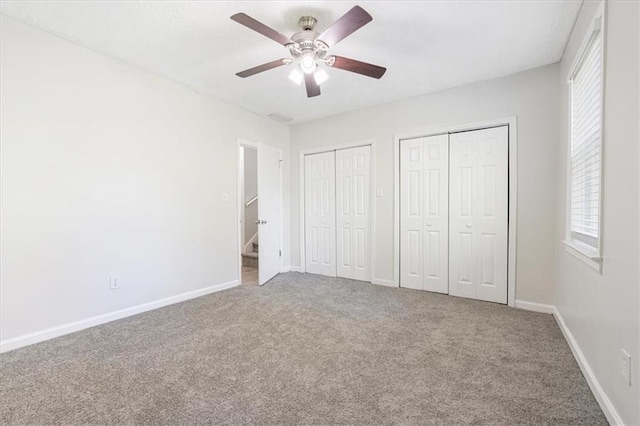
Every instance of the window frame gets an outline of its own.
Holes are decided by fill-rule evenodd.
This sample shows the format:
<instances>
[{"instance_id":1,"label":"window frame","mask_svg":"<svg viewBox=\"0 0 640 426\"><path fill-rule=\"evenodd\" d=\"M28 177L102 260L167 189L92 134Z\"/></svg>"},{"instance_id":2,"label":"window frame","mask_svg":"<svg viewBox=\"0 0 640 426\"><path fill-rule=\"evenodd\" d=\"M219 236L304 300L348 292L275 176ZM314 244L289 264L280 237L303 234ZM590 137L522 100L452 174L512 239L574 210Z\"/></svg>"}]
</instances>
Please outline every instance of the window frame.
<instances>
[{"instance_id":1,"label":"window frame","mask_svg":"<svg viewBox=\"0 0 640 426\"><path fill-rule=\"evenodd\" d=\"M566 209L565 216L566 224L564 244L567 251L598 272L602 274L602 239L603 233L604 151L605 141L604 134L605 112L605 96L606 46L606 38L604 12L604 1L599 7L581 44L567 75L568 95L568 125L567 152ZM600 135L599 164L600 169L599 184L597 247L593 247L572 235L571 223L572 219L571 203L572 191L572 157L571 153L573 141L573 79L586 58L594 39L598 34L600 35L602 57L600 75L601 98L600 103L600 126L599 131Z\"/></svg>"}]
</instances>

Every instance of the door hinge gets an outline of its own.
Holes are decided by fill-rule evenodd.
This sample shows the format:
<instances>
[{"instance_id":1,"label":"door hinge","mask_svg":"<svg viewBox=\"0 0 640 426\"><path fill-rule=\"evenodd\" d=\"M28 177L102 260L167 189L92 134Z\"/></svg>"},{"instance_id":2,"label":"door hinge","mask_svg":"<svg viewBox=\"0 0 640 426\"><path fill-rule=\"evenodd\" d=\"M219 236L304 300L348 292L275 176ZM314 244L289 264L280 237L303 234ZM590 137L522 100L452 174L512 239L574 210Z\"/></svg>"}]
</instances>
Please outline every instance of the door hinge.
<instances>
[{"instance_id":1,"label":"door hinge","mask_svg":"<svg viewBox=\"0 0 640 426\"><path fill-rule=\"evenodd\" d=\"M282 252L280 249L279 251L279 255L281 258L282 254Z\"/></svg>"},{"instance_id":2,"label":"door hinge","mask_svg":"<svg viewBox=\"0 0 640 426\"><path fill-rule=\"evenodd\" d=\"M280 169L282 165L283 160L281 159L279 160L278 161L278 168Z\"/></svg>"}]
</instances>

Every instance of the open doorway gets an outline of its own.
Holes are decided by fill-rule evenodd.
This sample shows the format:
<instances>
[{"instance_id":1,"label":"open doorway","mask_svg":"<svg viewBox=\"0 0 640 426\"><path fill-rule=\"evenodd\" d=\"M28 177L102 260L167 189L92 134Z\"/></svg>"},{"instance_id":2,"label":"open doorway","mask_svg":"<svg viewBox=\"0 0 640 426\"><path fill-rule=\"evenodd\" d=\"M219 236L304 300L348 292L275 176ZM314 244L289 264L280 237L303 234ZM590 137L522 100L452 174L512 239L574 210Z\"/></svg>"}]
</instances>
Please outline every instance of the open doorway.
<instances>
[{"instance_id":1,"label":"open doorway","mask_svg":"<svg viewBox=\"0 0 640 426\"><path fill-rule=\"evenodd\" d=\"M241 173L240 176L242 181L240 183L242 205L241 210L242 239L241 240L242 247L241 256L242 260L241 275L241 285L258 285L259 269L259 237L258 214L259 193L258 195L257 162L258 156L257 147L244 146L240 146Z\"/></svg>"},{"instance_id":2,"label":"open doorway","mask_svg":"<svg viewBox=\"0 0 640 426\"><path fill-rule=\"evenodd\" d=\"M283 216L282 197L283 191L282 150L260 143L238 140L238 210L239 226L238 230L239 242L238 251L240 284L245 285L263 285L282 271L282 224Z\"/></svg>"}]
</instances>

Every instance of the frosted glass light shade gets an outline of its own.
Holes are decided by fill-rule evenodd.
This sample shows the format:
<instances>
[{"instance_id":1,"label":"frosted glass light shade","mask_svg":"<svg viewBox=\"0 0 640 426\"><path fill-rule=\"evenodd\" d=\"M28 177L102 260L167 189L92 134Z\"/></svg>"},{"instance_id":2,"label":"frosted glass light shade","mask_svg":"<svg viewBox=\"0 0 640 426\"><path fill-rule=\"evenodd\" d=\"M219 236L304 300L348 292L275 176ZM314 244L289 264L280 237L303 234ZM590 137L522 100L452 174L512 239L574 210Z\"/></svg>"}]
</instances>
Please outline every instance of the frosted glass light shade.
<instances>
[{"instance_id":1,"label":"frosted glass light shade","mask_svg":"<svg viewBox=\"0 0 640 426\"><path fill-rule=\"evenodd\" d=\"M329 76L327 72L323 69L319 67L315 70L314 76L315 80L318 85L320 85L327 80L328 80Z\"/></svg>"},{"instance_id":2,"label":"frosted glass light shade","mask_svg":"<svg viewBox=\"0 0 640 426\"><path fill-rule=\"evenodd\" d=\"M303 77L303 73L300 69L299 67L295 67L289 75L289 79L298 85L302 84Z\"/></svg>"}]
</instances>

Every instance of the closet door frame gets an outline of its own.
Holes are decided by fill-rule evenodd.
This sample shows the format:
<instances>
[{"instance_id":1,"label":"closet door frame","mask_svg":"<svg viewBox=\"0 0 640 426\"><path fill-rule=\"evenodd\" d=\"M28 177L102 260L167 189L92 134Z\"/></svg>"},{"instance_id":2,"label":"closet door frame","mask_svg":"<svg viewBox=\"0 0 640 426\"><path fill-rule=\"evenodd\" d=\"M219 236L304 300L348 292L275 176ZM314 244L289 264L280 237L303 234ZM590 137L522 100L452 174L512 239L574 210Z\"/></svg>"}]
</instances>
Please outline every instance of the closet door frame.
<instances>
[{"instance_id":1,"label":"closet door frame","mask_svg":"<svg viewBox=\"0 0 640 426\"><path fill-rule=\"evenodd\" d=\"M394 135L394 248L393 283L394 287L400 287L400 199L399 195L400 187L400 161L401 155L400 146L402 140L439 135L441 134L463 132L503 126L508 126L508 255L507 306L516 307L515 292L516 294L517 221L517 118L513 116L490 120L456 125L438 126L424 128L405 133Z\"/></svg>"},{"instance_id":2,"label":"closet door frame","mask_svg":"<svg viewBox=\"0 0 640 426\"><path fill-rule=\"evenodd\" d=\"M299 164L299 199L300 213L299 217L300 223L300 272L306 273L306 252L305 229L305 207L304 203L305 197L305 156L333 151L359 147L370 146L370 157L371 165L370 170L371 174L370 179L370 221L369 225L370 239L370 281L375 284L375 244L376 240L375 235L375 230L376 212L375 208L376 190L376 156L375 141L371 140L365 140L354 142L327 146L300 151Z\"/></svg>"}]
</instances>

